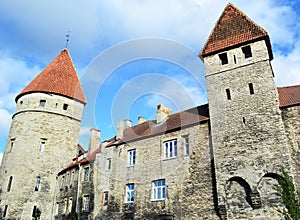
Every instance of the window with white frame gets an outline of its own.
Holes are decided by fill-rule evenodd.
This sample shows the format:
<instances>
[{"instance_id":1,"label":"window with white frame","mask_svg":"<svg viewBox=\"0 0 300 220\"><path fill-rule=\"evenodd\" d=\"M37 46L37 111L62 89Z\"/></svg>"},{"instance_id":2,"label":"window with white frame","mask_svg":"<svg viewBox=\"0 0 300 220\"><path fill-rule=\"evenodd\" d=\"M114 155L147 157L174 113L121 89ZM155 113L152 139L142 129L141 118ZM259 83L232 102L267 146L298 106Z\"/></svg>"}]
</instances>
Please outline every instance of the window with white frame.
<instances>
[{"instance_id":1,"label":"window with white frame","mask_svg":"<svg viewBox=\"0 0 300 220\"><path fill-rule=\"evenodd\" d=\"M164 143L164 156L165 160L167 158L172 158L177 157L177 141L175 138L174 140L166 141Z\"/></svg>"},{"instance_id":2,"label":"window with white frame","mask_svg":"<svg viewBox=\"0 0 300 220\"><path fill-rule=\"evenodd\" d=\"M57 201L55 208L55 215L58 215L59 213L59 203Z\"/></svg>"},{"instance_id":3,"label":"window with white frame","mask_svg":"<svg viewBox=\"0 0 300 220\"><path fill-rule=\"evenodd\" d=\"M189 144L190 146L189 140L189 136L188 135L184 135L183 137L184 141L184 153L185 155L189 155L190 153L190 148Z\"/></svg>"},{"instance_id":4,"label":"window with white frame","mask_svg":"<svg viewBox=\"0 0 300 220\"><path fill-rule=\"evenodd\" d=\"M109 196L108 191L104 191L103 194L103 203L102 201L103 206L107 206L108 204L108 194Z\"/></svg>"},{"instance_id":5,"label":"window with white frame","mask_svg":"<svg viewBox=\"0 0 300 220\"><path fill-rule=\"evenodd\" d=\"M127 184L126 187L126 201L124 202L129 203L135 202L134 201L134 185L132 182L131 184Z\"/></svg>"},{"instance_id":6,"label":"window with white frame","mask_svg":"<svg viewBox=\"0 0 300 220\"><path fill-rule=\"evenodd\" d=\"M82 199L83 203L82 210L84 211L88 211L89 209L89 195L84 195L83 197L83 201Z\"/></svg>"},{"instance_id":7,"label":"window with white frame","mask_svg":"<svg viewBox=\"0 0 300 220\"><path fill-rule=\"evenodd\" d=\"M162 180L156 180L152 182L152 187L153 191L152 189L153 198L154 202L156 200L165 200L166 198L166 184L165 179L160 179Z\"/></svg>"},{"instance_id":8,"label":"window with white frame","mask_svg":"<svg viewBox=\"0 0 300 220\"><path fill-rule=\"evenodd\" d=\"M67 210L69 214L72 210L72 197L70 197L68 202L68 206Z\"/></svg>"},{"instance_id":9,"label":"window with white frame","mask_svg":"<svg viewBox=\"0 0 300 220\"><path fill-rule=\"evenodd\" d=\"M40 150L39 148L40 152L44 152L46 143L46 139L42 138L40 144Z\"/></svg>"},{"instance_id":10,"label":"window with white frame","mask_svg":"<svg viewBox=\"0 0 300 220\"><path fill-rule=\"evenodd\" d=\"M36 179L35 191L39 191L40 187L40 179L41 181L40 176L37 176Z\"/></svg>"},{"instance_id":11,"label":"window with white frame","mask_svg":"<svg viewBox=\"0 0 300 220\"><path fill-rule=\"evenodd\" d=\"M89 179L89 167L85 167L84 170L84 176L83 180L86 181L90 180Z\"/></svg>"},{"instance_id":12,"label":"window with white frame","mask_svg":"<svg viewBox=\"0 0 300 220\"><path fill-rule=\"evenodd\" d=\"M63 213L67 213L67 208L68 210L67 203L67 198L65 198L64 201L64 206Z\"/></svg>"},{"instance_id":13,"label":"window with white frame","mask_svg":"<svg viewBox=\"0 0 300 220\"><path fill-rule=\"evenodd\" d=\"M134 150L129 150L128 153L128 160L129 166L134 166L136 161L136 149L132 149Z\"/></svg>"}]
</instances>

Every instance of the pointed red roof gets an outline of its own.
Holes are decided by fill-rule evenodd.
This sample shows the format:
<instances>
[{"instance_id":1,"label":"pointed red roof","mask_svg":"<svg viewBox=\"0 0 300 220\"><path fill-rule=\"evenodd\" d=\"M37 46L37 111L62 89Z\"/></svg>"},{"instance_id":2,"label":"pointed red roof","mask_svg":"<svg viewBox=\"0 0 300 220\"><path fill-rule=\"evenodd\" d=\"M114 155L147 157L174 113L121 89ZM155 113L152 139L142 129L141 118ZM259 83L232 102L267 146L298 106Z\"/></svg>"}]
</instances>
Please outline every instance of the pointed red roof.
<instances>
[{"instance_id":1,"label":"pointed red roof","mask_svg":"<svg viewBox=\"0 0 300 220\"><path fill-rule=\"evenodd\" d=\"M36 78L23 89L20 94L16 97L16 101L22 96L29 93L40 92L51 93L65 96L76 100L86 105L86 99L78 77L72 60L68 50L64 49Z\"/></svg>"},{"instance_id":2,"label":"pointed red roof","mask_svg":"<svg viewBox=\"0 0 300 220\"><path fill-rule=\"evenodd\" d=\"M261 27L254 22L245 14L240 10L230 3L225 7L225 8L222 14L216 24L202 50L200 54L203 57L243 44L252 42L258 40L264 39L267 45L270 59L273 59L273 56L269 36L267 32Z\"/></svg>"}]
</instances>

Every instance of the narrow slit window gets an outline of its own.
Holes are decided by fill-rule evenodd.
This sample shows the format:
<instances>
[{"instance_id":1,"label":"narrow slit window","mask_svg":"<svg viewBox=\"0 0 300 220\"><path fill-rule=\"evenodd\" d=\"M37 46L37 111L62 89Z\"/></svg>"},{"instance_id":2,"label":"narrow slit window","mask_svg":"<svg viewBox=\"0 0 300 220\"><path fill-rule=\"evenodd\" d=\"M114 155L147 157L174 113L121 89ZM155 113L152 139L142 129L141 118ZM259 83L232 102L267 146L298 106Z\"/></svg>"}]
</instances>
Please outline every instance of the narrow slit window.
<instances>
[{"instance_id":1,"label":"narrow slit window","mask_svg":"<svg viewBox=\"0 0 300 220\"><path fill-rule=\"evenodd\" d=\"M228 60L227 53L221 53L223 54L219 54L219 57L221 61L222 66L223 65L228 64Z\"/></svg>"},{"instance_id":2,"label":"narrow slit window","mask_svg":"<svg viewBox=\"0 0 300 220\"><path fill-rule=\"evenodd\" d=\"M252 56L251 47L249 46L244 46L246 47L242 47L242 52L244 53L244 57L247 58L253 57Z\"/></svg>"},{"instance_id":3,"label":"narrow slit window","mask_svg":"<svg viewBox=\"0 0 300 220\"><path fill-rule=\"evenodd\" d=\"M236 56L234 55L233 56L235 65L236 63Z\"/></svg>"},{"instance_id":4,"label":"narrow slit window","mask_svg":"<svg viewBox=\"0 0 300 220\"><path fill-rule=\"evenodd\" d=\"M14 176L10 176L7 188L7 192L10 192L11 190L12 183L13 177Z\"/></svg>"},{"instance_id":5,"label":"narrow slit window","mask_svg":"<svg viewBox=\"0 0 300 220\"><path fill-rule=\"evenodd\" d=\"M45 140L42 140L40 144L40 152L44 152L45 148L46 142Z\"/></svg>"},{"instance_id":6,"label":"narrow slit window","mask_svg":"<svg viewBox=\"0 0 300 220\"><path fill-rule=\"evenodd\" d=\"M254 88L252 83L249 83L249 90L251 95L254 94Z\"/></svg>"},{"instance_id":7,"label":"narrow slit window","mask_svg":"<svg viewBox=\"0 0 300 220\"><path fill-rule=\"evenodd\" d=\"M231 100L231 96L230 89L226 89L226 93L228 101L229 100Z\"/></svg>"},{"instance_id":8,"label":"narrow slit window","mask_svg":"<svg viewBox=\"0 0 300 220\"><path fill-rule=\"evenodd\" d=\"M15 138L12 138L10 141L10 148L9 153L12 152L15 140Z\"/></svg>"},{"instance_id":9,"label":"narrow slit window","mask_svg":"<svg viewBox=\"0 0 300 220\"><path fill-rule=\"evenodd\" d=\"M8 205L5 205L4 212L3 210L3 215L1 215L5 218L7 214L8 210Z\"/></svg>"}]
</instances>

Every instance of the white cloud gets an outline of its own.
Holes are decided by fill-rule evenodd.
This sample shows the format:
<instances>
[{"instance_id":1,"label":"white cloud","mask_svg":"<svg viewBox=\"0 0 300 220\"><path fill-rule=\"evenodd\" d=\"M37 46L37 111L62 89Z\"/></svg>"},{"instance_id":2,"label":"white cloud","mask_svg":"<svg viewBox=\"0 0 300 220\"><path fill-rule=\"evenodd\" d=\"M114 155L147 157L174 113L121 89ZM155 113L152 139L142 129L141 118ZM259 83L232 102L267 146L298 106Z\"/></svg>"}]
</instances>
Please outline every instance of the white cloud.
<instances>
[{"instance_id":1,"label":"white cloud","mask_svg":"<svg viewBox=\"0 0 300 220\"><path fill-rule=\"evenodd\" d=\"M81 126L79 135L81 136L85 136L90 134L90 129L92 128L88 127L82 127Z\"/></svg>"},{"instance_id":2,"label":"white cloud","mask_svg":"<svg viewBox=\"0 0 300 220\"><path fill-rule=\"evenodd\" d=\"M0 137L2 136L6 136L9 130L11 122L11 116L12 116L8 111L4 109L0 109L0 122L1 120L0 127Z\"/></svg>"}]
</instances>

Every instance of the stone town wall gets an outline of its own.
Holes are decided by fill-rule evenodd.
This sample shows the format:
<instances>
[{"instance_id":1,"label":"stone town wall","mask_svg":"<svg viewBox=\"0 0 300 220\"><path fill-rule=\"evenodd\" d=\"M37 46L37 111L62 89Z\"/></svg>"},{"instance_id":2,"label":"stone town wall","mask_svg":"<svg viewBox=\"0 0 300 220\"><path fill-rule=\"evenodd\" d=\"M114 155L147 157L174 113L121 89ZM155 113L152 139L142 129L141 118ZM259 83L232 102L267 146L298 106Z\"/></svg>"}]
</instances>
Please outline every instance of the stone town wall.
<instances>
[{"instance_id":1,"label":"stone town wall","mask_svg":"<svg viewBox=\"0 0 300 220\"><path fill-rule=\"evenodd\" d=\"M76 155L77 141L79 132L81 115L83 108L83 104L71 100L65 97L41 93L33 93L22 96L18 101L16 111L13 118L9 135L2 163L1 172L1 209L8 205L7 217L15 219L30 219L35 205L41 212L41 218L52 216L53 206L54 191L56 184L56 174ZM36 180L40 176L40 187L38 191L35 191ZM12 175L11 192L7 192L8 181ZM46 100L45 107L40 106L40 100ZM64 104L68 104L67 110L62 109ZM44 142L44 146L40 147L42 142Z\"/></svg>"},{"instance_id":2,"label":"stone town wall","mask_svg":"<svg viewBox=\"0 0 300 220\"><path fill-rule=\"evenodd\" d=\"M95 213L99 213L96 219L119 219L132 216L136 219L167 219L171 217L174 219L218 219L214 211L211 164L208 123L197 125L158 136L151 137L121 145L105 148L102 152L102 161L106 161L107 158L112 158L111 169L103 166L102 174L106 174L104 180L99 182L97 196L105 191L109 191L109 201L107 206L98 206L100 199L95 203ZM165 179L167 188L167 196L166 200L158 201L153 201L152 192L152 181L161 179ZM168 159L164 159L164 149L163 145L164 141L172 140L177 138L178 144L178 154L176 158ZM128 183L135 183L135 196L134 203L125 203L125 188ZM133 167L128 165L128 150L136 149L136 163ZM190 155L184 155L184 142L183 135L188 135L190 142Z\"/></svg>"},{"instance_id":3,"label":"stone town wall","mask_svg":"<svg viewBox=\"0 0 300 220\"><path fill-rule=\"evenodd\" d=\"M297 187L298 194L300 194L300 155L299 151L300 145L300 119L299 121L300 115L300 106L292 106L294 107L290 107L282 109L282 117L284 122L285 128L288 138L292 160L292 165L293 163L292 170L295 178L295 182Z\"/></svg>"}]
</instances>

